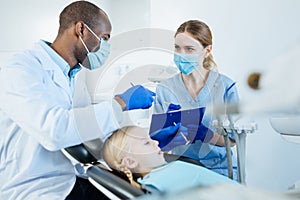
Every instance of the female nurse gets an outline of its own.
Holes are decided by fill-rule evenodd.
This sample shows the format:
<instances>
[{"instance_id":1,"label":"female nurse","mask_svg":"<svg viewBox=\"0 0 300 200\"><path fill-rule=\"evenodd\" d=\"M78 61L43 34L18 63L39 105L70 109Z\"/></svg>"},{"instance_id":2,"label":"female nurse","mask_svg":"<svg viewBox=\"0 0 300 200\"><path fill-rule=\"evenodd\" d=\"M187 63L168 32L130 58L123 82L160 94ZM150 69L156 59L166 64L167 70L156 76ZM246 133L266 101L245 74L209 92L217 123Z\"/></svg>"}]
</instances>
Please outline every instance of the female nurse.
<instances>
[{"instance_id":1,"label":"female nurse","mask_svg":"<svg viewBox=\"0 0 300 200\"><path fill-rule=\"evenodd\" d=\"M232 103L237 103L239 99L235 82L226 76L217 72L217 67L212 56L212 34L209 27L203 22L196 20L189 20L180 25L175 34L175 40L174 61L180 72L174 76L161 82L157 86L156 91L155 112L158 113L168 112L169 107L169 103L180 105L182 110ZM201 124L193 135L194 140L189 144L182 144L171 149L172 153L189 157L200 161L208 168L220 174L228 176L228 165L226 155L226 150L224 146L224 139L216 133L217 131L211 122L217 118L206 111ZM233 169L233 178L237 180L237 166L236 159L233 155L232 159ZM229 132L230 142L234 146L234 137Z\"/></svg>"}]
</instances>

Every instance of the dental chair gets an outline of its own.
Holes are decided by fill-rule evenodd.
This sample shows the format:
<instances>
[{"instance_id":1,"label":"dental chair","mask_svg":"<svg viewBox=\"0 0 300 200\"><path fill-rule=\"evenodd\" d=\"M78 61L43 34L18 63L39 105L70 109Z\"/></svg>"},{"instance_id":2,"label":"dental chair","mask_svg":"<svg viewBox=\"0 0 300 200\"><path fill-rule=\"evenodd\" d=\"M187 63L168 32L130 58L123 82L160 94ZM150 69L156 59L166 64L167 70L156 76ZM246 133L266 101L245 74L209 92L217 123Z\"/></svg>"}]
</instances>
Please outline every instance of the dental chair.
<instances>
[{"instance_id":1,"label":"dental chair","mask_svg":"<svg viewBox=\"0 0 300 200\"><path fill-rule=\"evenodd\" d=\"M86 178L100 191L110 199L132 199L149 193L148 191L142 190L135 187L130 184L126 176L114 170L111 170L101 158L100 156L103 143L100 139L90 141L64 149L63 152L72 162L75 167L78 176ZM179 160L202 166L204 166L201 162L184 156L180 156L171 154L163 154L167 162L170 162L175 160Z\"/></svg>"},{"instance_id":2,"label":"dental chair","mask_svg":"<svg viewBox=\"0 0 300 200\"><path fill-rule=\"evenodd\" d=\"M78 145L67 148L63 150L63 153L71 160L75 167L78 176L86 178L100 191L110 199L131 199L145 194L145 192L133 186L124 178L122 178L122 175L114 171L111 171L102 160L94 155L100 155L101 148L103 143L100 139L97 139Z\"/></svg>"}]
</instances>

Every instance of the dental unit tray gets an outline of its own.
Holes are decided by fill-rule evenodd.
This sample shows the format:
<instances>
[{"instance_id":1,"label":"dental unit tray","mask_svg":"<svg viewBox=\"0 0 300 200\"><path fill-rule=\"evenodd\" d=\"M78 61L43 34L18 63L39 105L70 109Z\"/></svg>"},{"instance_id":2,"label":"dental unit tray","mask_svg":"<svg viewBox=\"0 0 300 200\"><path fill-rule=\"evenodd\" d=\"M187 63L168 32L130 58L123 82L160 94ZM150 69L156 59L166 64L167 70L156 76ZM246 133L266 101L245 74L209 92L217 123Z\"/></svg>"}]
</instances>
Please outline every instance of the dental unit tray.
<instances>
[{"instance_id":1,"label":"dental unit tray","mask_svg":"<svg viewBox=\"0 0 300 200\"><path fill-rule=\"evenodd\" d=\"M257 130L257 123L255 122L254 121L245 123L241 122L238 121L234 122L233 127L234 130L232 130L232 128L230 124L229 120L224 120L226 121L221 122L221 124L226 131L229 132L235 131L237 134L246 133L246 134L253 133ZM216 120L214 120L213 123L214 126L219 126L218 121Z\"/></svg>"}]
</instances>

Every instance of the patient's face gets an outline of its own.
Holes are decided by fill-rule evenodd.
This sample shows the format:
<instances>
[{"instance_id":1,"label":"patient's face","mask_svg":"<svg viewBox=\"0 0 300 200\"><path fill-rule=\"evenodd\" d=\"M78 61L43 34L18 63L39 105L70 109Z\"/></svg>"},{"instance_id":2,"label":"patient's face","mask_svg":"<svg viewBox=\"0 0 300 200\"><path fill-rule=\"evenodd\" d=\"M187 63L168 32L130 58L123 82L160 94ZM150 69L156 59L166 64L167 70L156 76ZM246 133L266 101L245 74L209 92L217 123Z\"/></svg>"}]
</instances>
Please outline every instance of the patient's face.
<instances>
[{"instance_id":1,"label":"patient's face","mask_svg":"<svg viewBox=\"0 0 300 200\"><path fill-rule=\"evenodd\" d=\"M147 132L143 129L139 127L135 127L127 131L128 139L128 143L130 143L131 144L130 151L129 155L136 159L138 161L138 165L134 170L135 173L143 173L160 166L166 163L165 159L164 158L163 153L159 147L158 146L158 142L154 140L152 140Z\"/></svg>"}]
</instances>

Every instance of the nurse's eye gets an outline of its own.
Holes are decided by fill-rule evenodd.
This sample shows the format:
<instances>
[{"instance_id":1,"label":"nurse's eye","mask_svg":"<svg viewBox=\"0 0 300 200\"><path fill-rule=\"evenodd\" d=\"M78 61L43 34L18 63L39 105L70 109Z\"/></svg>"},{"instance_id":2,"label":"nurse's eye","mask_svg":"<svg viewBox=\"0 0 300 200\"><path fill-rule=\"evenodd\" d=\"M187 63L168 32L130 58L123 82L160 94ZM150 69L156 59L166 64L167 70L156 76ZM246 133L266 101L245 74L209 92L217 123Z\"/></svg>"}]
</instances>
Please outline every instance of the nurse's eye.
<instances>
[{"instance_id":1,"label":"nurse's eye","mask_svg":"<svg viewBox=\"0 0 300 200\"><path fill-rule=\"evenodd\" d=\"M180 47L177 45L174 46L175 50L180 50Z\"/></svg>"},{"instance_id":2,"label":"nurse's eye","mask_svg":"<svg viewBox=\"0 0 300 200\"><path fill-rule=\"evenodd\" d=\"M188 47L187 50L188 52L192 52L196 49L189 47Z\"/></svg>"}]
</instances>

